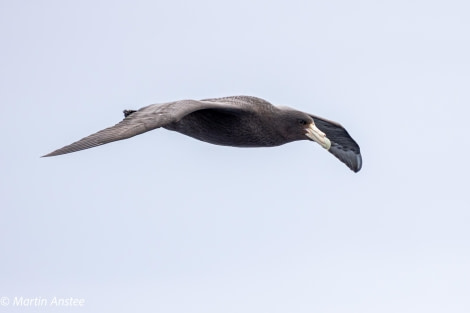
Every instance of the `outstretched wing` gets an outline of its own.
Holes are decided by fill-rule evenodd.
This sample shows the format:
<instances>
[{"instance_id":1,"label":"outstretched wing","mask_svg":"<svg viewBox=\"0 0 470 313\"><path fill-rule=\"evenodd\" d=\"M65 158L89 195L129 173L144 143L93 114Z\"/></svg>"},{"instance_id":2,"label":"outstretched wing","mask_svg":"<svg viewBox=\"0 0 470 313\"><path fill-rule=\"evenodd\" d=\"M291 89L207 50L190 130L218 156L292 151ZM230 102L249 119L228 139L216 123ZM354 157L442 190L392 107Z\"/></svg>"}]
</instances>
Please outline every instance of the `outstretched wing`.
<instances>
[{"instance_id":1,"label":"outstretched wing","mask_svg":"<svg viewBox=\"0 0 470 313\"><path fill-rule=\"evenodd\" d=\"M358 172L362 166L362 159L359 146L343 127L339 124L310 114L313 119L315 124L321 131L325 133L327 138L331 141L331 146L328 151L349 167L353 172Z\"/></svg>"},{"instance_id":2,"label":"outstretched wing","mask_svg":"<svg viewBox=\"0 0 470 313\"><path fill-rule=\"evenodd\" d=\"M217 102L215 98L209 101L183 100L169 103L149 105L129 114L119 123L111 127L104 129L73 143L43 156L44 157L54 156L78 151L106 144L115 141L126 139L143 133L166 125L170 123L178 121L186 115L199 110L214 108L237 108L242 109L243 103L233 102L235 103Z\"/></svg>"}]
</instances>

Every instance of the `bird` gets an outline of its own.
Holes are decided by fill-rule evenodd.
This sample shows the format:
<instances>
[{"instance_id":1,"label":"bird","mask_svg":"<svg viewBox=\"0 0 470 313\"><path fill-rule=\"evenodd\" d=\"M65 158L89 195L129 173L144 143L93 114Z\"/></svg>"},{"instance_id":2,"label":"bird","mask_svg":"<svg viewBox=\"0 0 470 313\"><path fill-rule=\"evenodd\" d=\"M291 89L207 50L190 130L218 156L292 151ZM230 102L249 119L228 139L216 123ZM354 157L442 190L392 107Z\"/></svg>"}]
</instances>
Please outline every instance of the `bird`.
<instances>
[{"instance_id":1,"label":"bird","mask_svg":"<svg viewBox=\"0 0 470 313\"><path fill-rule=\"evenodd\" d=\"M249 96L230 96L226 97L197 100L182 100L148 105L137 110L124 110L124 119L115 125L104 129L45 155L41 157L48 157L66 154L129 138L160 127L186 135L201 141L217 145L239 147L274 147L295 141L304 140L314 141L336 157L353 171L358 172L362 166L362 158L359 146L343 127L338 123L284 106L276 106L261 98Z\"/></svg>"}]
</instances>

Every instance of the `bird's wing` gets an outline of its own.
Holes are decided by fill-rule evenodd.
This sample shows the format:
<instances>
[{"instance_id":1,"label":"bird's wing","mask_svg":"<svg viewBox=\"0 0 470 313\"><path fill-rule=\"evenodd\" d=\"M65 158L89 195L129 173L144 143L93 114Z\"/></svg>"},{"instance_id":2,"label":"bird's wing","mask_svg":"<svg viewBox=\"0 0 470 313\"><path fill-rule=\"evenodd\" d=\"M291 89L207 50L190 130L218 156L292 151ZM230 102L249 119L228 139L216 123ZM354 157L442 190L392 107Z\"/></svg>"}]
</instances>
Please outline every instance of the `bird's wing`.
<instances>
[{"instance_id":1,"label":"bird's wing","mask_svg":"<svg viewBox=\"0 0 470 313\"><path fill-rule=\"evenodd\" d=\"M211 99L202 101L190 100L184 100L160 104L153 104L142 108L126 116L122 121L111 127L104 129L64 147L43 156L44 157L54 156L78 151L129 138L143 133L166 125L170 123L178 121L185 116L193 112L204 109L218 108L225 109L245 109L244 102L233 102L217 101L217 99Z\"/></svg>"},{"instance_id":2,"label":"bird's wing","mask_svg":"<svg viewBox=\"0 0 470 313\"><path fill-rule=\"evenodd\" d=\"M310 114L313 119L315 124L321 131L325 133L327 138L331 141L331 146L328 151L349 167L353 172L358 172L362 166L362 159L359 146L343 127L338 123Z\"/></svg>"}]
</instances>

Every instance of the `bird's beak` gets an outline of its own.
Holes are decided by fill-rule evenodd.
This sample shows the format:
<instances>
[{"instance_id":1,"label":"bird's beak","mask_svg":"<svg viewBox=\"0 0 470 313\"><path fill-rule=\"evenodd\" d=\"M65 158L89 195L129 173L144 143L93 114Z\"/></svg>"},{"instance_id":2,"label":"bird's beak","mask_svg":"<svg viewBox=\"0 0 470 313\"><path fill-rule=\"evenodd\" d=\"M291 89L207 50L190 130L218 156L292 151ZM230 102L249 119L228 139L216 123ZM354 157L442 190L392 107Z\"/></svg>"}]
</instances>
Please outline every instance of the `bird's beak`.
<instances>
[{"instance_id":1,"label":"bird's beak","mask_svg":"<svg viewBox=\"0 0 470 313\"><path fill-rule=\"evenodd\" d=\"M329 150L331 146L331 142L330 141L326 136L326 134L316 127L316 126L313 121L306 129L307 133L306 134L307 137L321 145L325 149Z\"/></svg>"}]
</instances>

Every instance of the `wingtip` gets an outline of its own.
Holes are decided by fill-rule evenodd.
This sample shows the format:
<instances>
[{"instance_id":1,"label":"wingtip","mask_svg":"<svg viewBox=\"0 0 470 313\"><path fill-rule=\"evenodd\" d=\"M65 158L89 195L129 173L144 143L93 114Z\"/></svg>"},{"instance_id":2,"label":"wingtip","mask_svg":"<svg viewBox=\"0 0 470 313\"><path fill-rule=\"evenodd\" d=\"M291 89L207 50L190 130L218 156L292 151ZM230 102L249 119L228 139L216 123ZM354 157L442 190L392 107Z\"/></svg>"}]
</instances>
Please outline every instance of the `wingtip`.
<instances>
[{"instance_id":1,"label":"wingtip","mask_svg":"<svg viewBox=\"0 0 470 313\"><path fill-rule=\"evenodd\" d=\"M56 150L54 151L49 153L41 156L40 158L50 157L60 155L64 153L59 153L58 150Z\"/></svg>"},{"instance_id":2,"label":"wingtip","mask_svg":"<svg viewBox=\"0 0 470 313\"><path fill-rule=\"evenodd\" d=\"M362 167L362 158L361 154L357 154L356 156L356 160L354 168L351 169L356 173L360 171Z\"/></svg>"}]
</instances>

